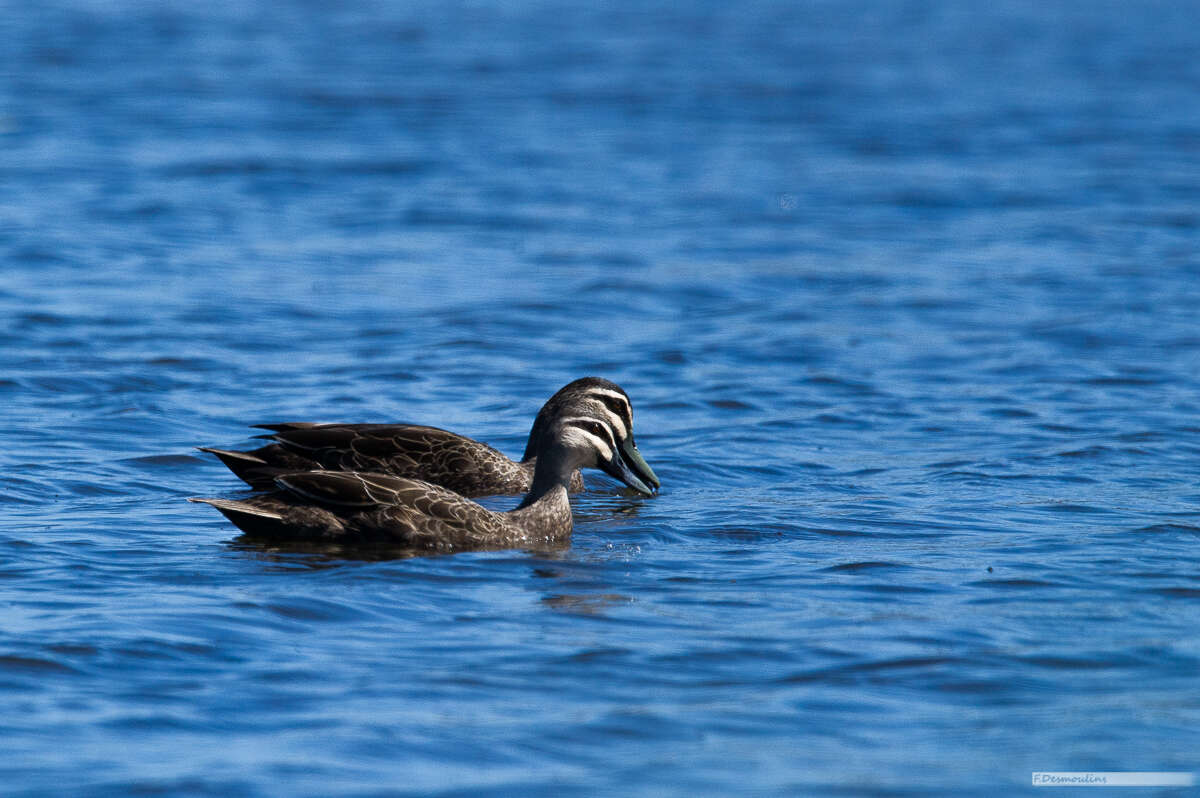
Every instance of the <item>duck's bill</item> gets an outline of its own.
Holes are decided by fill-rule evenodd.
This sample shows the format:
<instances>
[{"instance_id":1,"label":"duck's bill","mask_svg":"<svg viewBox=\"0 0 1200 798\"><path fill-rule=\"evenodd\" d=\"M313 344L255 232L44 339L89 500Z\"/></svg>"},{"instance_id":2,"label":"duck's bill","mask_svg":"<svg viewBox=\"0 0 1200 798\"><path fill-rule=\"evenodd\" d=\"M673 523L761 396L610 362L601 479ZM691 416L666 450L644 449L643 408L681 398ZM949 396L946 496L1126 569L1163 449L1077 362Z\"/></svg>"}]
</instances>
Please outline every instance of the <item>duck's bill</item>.
<instances>
[{"instance_id":1,"label":"duck's bill","mask_svg":"<svg viewBox=\"0 0 1200 798\"><path fill-rule=\"evenodd\" d=\"M619 448L613 455L602 467L605 472L620 480L630 487L646 495L653 495L654 492L630 466L623 456L623 451ZM644 465L644 461L639 456L638 460Z\"/></svg>"},{"instance_id":2,"label":"duck's bill","mask_svg":"<svg viewBox=\"0 0 1200 798\"><path fill-rule=\"evenodd\" d=\"M621 444L621 454L627 465L643 482L653 488L655 492L661 487L661 483L654 472L636 447L632 437L625 439Z\"/></svg>"}]
</instances>

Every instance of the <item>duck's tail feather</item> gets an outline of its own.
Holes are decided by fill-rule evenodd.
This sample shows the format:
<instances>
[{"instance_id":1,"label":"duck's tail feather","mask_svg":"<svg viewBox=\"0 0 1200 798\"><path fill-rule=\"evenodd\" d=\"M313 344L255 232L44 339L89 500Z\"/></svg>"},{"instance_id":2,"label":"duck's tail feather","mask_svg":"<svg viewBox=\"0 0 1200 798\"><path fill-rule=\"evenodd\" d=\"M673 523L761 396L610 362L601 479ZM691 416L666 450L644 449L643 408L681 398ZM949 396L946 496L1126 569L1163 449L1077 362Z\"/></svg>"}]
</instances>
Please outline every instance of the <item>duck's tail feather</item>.
<instances>
[{"instance_id":1,"label":"duck's tail feather","mask_svg":"<svg viewBox=\"0 0 1200 798\"><path fill-rule=\"evenodd\" d=\"M264 460L252 453L218 449L211 447L196 447L201 451L215 455L238 477L254 488L262 490L274 488L274 479L282 473L286 473L288 469L270 465Z\"/></svg>"},{"instance_id":2,"label":"duck's tail feather","mask_svg":"<svg viewBox=\"0 0 1200 798\"><path fill-rule=\"evenodd\" d=\"M313 422L282 422L280 423L269 423L252 425L256 428L271 430L275 432L303 429L309 429L323 425L321 423ZM261 436L265 438L270 436Z\"/></svg>"},{"instance_id":3,"label":"duck's tail feather","mask_svg":"<svg viewBox=\"0 0 1200 798\"><path fill-rule=\"evenodd\" d=\"M286 533L288 528L282 514L268 509L257 507L241 501L223 499L191 497L187 501L208 504L217 509L236 526L248 534L255 536L276 537Z\"/></svg>"}]
</instances>

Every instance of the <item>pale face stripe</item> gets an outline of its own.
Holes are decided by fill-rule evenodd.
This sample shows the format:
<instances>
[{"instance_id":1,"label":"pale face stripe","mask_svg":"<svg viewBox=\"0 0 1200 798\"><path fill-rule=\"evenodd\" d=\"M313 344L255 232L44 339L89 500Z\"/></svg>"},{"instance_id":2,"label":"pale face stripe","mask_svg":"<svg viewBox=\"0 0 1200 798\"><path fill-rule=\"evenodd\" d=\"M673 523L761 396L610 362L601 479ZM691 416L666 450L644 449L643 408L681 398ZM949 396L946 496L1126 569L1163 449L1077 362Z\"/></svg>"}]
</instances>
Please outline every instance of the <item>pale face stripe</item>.
<instances>
[{"instance_id":1,"label":"pale face stripe","mask_svg":"<svg viewBox=\"0 0 1200 798\"><path fill-rule=\"evenodd\" d=\"M571 417L562 420L569 428L567 434L568 439L576 435L586 438L597 451L602 455L604 460L608 460L613 457L614 443L611 437L611 430L605 427L603 422L593 418ZM580 423L585 425L597 424L601 426L607 434L608 439L599 436L578 425Z\"/></svg>"}]
</instances>

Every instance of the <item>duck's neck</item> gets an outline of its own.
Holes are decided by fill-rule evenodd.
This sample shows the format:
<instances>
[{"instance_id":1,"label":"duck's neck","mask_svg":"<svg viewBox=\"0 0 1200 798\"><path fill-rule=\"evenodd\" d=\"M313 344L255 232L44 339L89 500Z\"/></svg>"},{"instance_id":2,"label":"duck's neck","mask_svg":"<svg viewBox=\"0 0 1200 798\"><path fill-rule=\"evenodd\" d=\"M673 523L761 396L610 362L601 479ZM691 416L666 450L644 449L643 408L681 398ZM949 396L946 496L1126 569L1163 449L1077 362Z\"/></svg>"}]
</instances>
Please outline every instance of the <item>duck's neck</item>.
<instances>
[{"instance_id":1,"label":"duck's neck","mask_svg":"<svg viewBox=\"0 0 1200 798\"><path fill-rule=\"evenodd\" d=\"M576 467L576 463L562 452L552 448L548 451L544 450L538 455L531 489L519 506L510 513L513 518L528 534L548 538L558 538L571 533L573 522L568 494L570 478Z\"/></svg>"},{"instance_id":2,"label":"duck's neck","mask_svg":"<svg viewBox=\"0 0 1200 798\"><path fill-rule=\"evenodd\" d=\"M571 478L579 465L568 450L559 446L551 446L537 454L532 484L529 492L517 509L529 506L539 501L543 497L561 487L564 496L568 491Z\"/></svg>"}]
</instances>

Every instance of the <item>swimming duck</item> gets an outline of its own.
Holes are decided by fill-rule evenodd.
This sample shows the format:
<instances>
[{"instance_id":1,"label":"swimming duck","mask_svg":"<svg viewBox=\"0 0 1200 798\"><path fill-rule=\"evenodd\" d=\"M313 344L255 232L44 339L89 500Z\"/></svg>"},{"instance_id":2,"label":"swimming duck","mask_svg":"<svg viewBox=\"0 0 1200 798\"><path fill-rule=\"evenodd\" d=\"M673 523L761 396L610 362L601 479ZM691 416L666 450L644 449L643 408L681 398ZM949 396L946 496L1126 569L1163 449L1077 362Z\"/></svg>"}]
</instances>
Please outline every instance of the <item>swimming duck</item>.
<instances>
[{"instance_id":1,"label":"swimming duck","mask_svg":"<svg viewBox=\"0 0 1200 798\"><path fill-rule=\"evenodd\" d=\"M645 481L649 474L627 460L608 419L586 416L557 417L548 422L539 439L532 487L517 509L497 513L445 488L422 481L392 475L346 471L317 471L280 474L273 479L278 491L241 500L194 498L188 500L210 504L252 537L306 541L320 540L348 543L381 543L434 551L515 547L554 542L568 537L574 527L567 490L572 476L581 467L598 467L646 496L653 493Z\"/></svg>"},{"instance_id":2,"label":"swimming duck","mask_svg":"<svg viewBox=\"0 0 1200 798\"><path fill-rule=\"evenodd\" d=\"M337 424L287 423L258 425L273 432L265 437L274 442L253 451L232 451L206 447L199 448L220 458L236 475L256 489L271 489L279 475L310 470L354 471L390 474L437 484L465 497L505 494L521 494L529 491L533 482L540 436L558 419L567 415L594 415L606 421L625 460L657 490L660 481L638 451L633 437L632 410L628 395L619 385L599 377L585 377L565 385L544 404L534 421L522 460L518 463L484 443L434 427L405 424ZM570 477L569 492L583 490L582 476L576 471Z\"/></svg>"}]
</instances>

